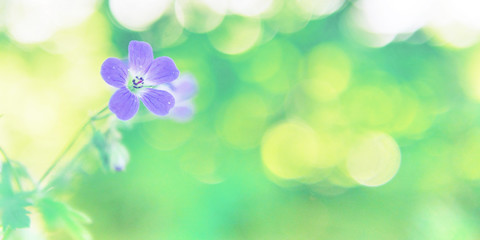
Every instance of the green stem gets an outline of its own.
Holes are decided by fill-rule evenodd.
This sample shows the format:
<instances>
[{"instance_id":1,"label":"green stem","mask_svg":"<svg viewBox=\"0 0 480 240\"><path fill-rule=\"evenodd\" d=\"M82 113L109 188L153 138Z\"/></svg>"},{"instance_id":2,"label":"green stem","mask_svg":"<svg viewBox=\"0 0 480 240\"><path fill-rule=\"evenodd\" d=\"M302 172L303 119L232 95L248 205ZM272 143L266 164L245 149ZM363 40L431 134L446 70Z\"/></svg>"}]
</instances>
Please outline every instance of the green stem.
<instances>
[{"instance_id":1,"label":"green stem","mask_svg":"<svg viewBox=\"0 0 480 240\"><path fill-rule=\"evenodd\" d=\"M108 106L107 106L94 115L79 129L70 142L64 149L61 153L54 161L52 164L43 175L40 179L38 184L39 186L42 182L51 172L58 164L69 150L72 148L77 139L81 136L82 132L86 129L89 124L96 120L98 120L97 117L108 109Z\"/></svg>"},{"instance_id":2,"label":"green stem","mask_svg":"<svg viewBox=\"0 0 480 240\"><path fill-rule=\"evenodd\" d=\"M23 189L21 185L20 181L18 177L11 161L4 150L0 147L0 152L4 158L7 164L8 164L12 171L12 174L20 191L22 191L23 193Z\"/></svg>"}]
</instances>

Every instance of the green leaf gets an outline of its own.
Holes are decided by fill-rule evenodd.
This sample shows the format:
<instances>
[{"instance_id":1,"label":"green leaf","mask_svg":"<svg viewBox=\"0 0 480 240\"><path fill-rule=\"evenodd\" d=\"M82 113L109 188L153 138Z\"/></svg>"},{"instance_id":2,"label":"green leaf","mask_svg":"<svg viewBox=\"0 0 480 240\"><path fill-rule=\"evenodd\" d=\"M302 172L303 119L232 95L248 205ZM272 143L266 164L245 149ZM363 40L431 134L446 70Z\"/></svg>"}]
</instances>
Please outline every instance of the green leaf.
<instances>
[{"instance_id":1,"label":"green leaf","mask_svg":"<svg viewBox=\"0 0 480 240\"><path fill-rule=\"evenodd\" d=\"M21 163L17 161L11 160L10 161L11 165L12 163L12 171L14 171L13 173L17 176L19 180L24 186L25 187L26 182L22 180L27 180L29 184L31 184L32 187L35 188L37 187L35 181L30 174L27 168Z\"/></svg>"},{"instance_id":2,"label":"green leaf","mask_svg":"<svg viewBox=\"0 0 480 240\"><path fill-rule=\"evenodd\" d=\"M19 228L25 228L30 226L30 219L27 214L30 213L24 207L31 205L27 200L26 202L25 196L21 194L15 194L13 191L11 181L11 166L7 163L2 164L2 174L0 188L0 209L2 209L2 224L4 228L11 227L12 229Z\"/></svg>"},{"instance_id":3,"label":"green leaf","mask_svg":"<svg viewBox=\"0 0 480 240\"><path fill-rule=\"evenodd\" d=\"M13 195L13 191L11 181L11 168L9 164L7 163L3 163L2 166L2 173L0 187L0 196L9 196Z\"/></svg>"},{"instance_id":4,"label":"green leaf","mask_svg":"<svg viewBox=\"0 0 480 240\"><path fill-rule=\"evenodd\" d=\"M58 229L66 229L75 239L88 240L92 238L85 226L83 225L92 222L86 215L76 210L75 210L65 203L60 202L48 197L39 200L36 204L43 217L46 224L51 230Z\"/></svg>"},{"instance_id":5,"label":"green leaf","mask_svg":"<svg viewBox=\"0 0 480 240\"><path fill-rule=\"evenodd\" d=\"M0 204L3 212L2 217L2 224L4 228L9 227L13 229L18 228L26 228L30 226L30 219L27 214L31 212L25 210L25 207L31 205L31 204L26 201L22 196L18 195L14 195L7 198L2 199Z\"/></svg>"}]
</instances>

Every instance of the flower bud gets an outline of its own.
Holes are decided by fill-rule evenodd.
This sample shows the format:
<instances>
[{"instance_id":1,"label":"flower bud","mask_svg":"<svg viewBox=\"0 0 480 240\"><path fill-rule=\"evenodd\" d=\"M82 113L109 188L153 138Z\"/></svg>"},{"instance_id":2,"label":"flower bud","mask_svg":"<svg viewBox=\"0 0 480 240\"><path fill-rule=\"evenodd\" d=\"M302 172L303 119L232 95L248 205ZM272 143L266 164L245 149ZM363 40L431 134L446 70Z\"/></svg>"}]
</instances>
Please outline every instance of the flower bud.
<instances>
[{"instance_id":1,"label":"flower bud","mask_svg":"<svg viewBox=\"0 0 480 240\"><path fill-rule=\"evenodd\" d=\"M126 147L121 143L117 141L116 141L109 143L109 160L110 168L115 171L124 171L130 159L130 156L128 151Z\"/></svg>"}]
</instances>

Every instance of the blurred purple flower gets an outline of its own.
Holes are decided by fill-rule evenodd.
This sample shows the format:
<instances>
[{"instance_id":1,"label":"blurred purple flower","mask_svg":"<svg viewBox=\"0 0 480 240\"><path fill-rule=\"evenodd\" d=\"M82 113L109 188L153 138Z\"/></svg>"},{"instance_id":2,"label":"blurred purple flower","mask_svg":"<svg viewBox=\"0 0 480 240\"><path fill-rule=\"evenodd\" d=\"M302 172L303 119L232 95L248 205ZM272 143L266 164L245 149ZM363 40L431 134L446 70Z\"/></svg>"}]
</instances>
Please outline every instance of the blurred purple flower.
<instances>
[{"instance_id":1,"label":"blurred purple flower","mask_svg":"<svg viewBox=\"0 0 480 240\"><path fill-rule=\"evenodd\" d=\"M124 171L130 159L130 157L129 153L127 149L124 145L119 142L111 142L108 149L109 153L109 158L110 168L118 172L120 171Z\"/></svg>"},{"instance_id":2,"label":"blurred purple flower","mask_svg":"<svg viewBox=\"0 0 480 240\"><path fill-rule=\"evenodd\" d=\"M195 78L192 74L187 73L181 74L177 80L171 83L165 85L159 86L156 89L167 91L171 93L174 97L176 99L176 103L167 116L175 120L180 122L184 122L188 121L192 118L194 111L194 106L192 101L198 90L198 86L197 82Z\"/></svg>"},{"instance_id":3,"label":"blurred purple flower","mask_svg":"<svg viewBox=\"0 0 480 240\"><path fill-rule=\"evenodd\" d=\"M175 104L175 98L169 92L155 88L160 85L169 83L177 79L179 72L175 64L171 58L165 56L154 59L152 48L147 42L131 41L128 48L128 64L117 58L109 58L105 60L101 67L101 75L105 82L114 87L119 88L112 96L109 103L109 108L120 120L129 120L138 112L140 101L141 100L148 110L156 115L165 116Z\"/></svg>"}]
</instances>

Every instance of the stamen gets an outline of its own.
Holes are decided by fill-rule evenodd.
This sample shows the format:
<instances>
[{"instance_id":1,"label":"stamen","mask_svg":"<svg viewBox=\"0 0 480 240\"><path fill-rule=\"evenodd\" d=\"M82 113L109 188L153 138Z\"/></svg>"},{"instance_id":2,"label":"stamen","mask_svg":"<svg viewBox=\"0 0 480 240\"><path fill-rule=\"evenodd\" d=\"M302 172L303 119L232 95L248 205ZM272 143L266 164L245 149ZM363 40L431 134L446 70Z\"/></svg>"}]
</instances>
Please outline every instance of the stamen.
<instances>
[{"instance_id":1,"label":"stamen","mask_svg":"<svg viewBox=\"0 0 480 240\"><path fill-rule=\"evenodd\" d=\"M132 79L133 87L139 89L137 88L142 88L144 83L144 79L141 77L136 76L134 77L136 78Z\"/></svg>"}]
</instances>

